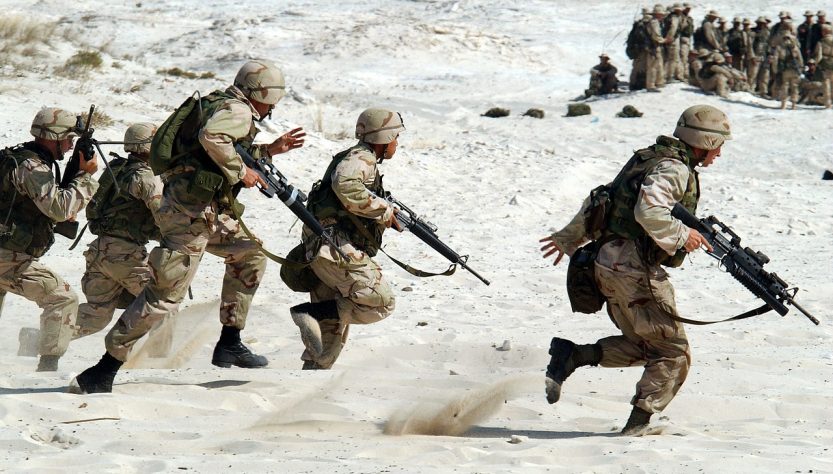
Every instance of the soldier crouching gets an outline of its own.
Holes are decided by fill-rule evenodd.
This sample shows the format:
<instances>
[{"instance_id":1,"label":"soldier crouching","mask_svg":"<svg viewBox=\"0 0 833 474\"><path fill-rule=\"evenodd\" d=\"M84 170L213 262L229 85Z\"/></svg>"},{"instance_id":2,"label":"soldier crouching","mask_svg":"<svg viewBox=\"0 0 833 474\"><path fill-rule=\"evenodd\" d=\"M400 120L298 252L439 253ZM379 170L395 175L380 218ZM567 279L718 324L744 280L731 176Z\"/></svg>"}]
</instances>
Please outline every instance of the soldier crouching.
<instances>
[{"instance_id":1,"label":"soldier crouching","mask_svg":"<svg viewBox=\"0 0 833 474\"><path fill-rule=\"evenodd\" d=\"M57 371L59 358L65 353L72 337L78 303L77 295L61 277L37 260L49 250L54 241L54 228L56 223L74 219L92 197L98 186L92 175L98 170L96 157L80 157L78 173L66 188L60 188L60 171L57 163L71 149L77 136L76 117L67 111L56 108L43 108L35 117L30 131L36 140L3 150L0 160L0 226L0 293L8 292L22 296L38 304L42 309L38 352L40 356L37 371Z\"/></svg>"}]
</instances>

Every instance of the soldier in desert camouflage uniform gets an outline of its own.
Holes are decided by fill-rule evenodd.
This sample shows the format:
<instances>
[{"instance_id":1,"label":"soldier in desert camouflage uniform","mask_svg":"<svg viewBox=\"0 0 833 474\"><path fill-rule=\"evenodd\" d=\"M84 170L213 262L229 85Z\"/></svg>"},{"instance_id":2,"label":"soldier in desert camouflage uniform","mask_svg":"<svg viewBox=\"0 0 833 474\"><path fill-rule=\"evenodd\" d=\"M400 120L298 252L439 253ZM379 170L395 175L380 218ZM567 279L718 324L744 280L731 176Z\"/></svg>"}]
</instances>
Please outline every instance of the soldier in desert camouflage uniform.
<instances>
[{"instance_id":1,"label":"soldier in desert camouflage uniform","mask_svg":"<svg viewBox=\"0 0 833 474\"><path fill-rule=\"evenodd\" d=\"M119 158L110 162L116 179L107 174L102 176L99 189L87 208L86 215L91 232L99 236L90 243L85 255L87 266L81 285L88 302L79 305L76 337L83 337L100 331L110 323L116 308L126 308L142 290L152 276L145 246L149 240L159 240L159 210L162 198L163 186L160 178L155 175L147 162L150 151L150 143L157 126L149 123L137 123L126 129L124 150L129 153L128 158ZM164 354L170 346L171 333L151 334ZM114 182L118 184L120 192L117 192Z\"/></svg>"},{"instance_id":2,"label":"soldier in desert camouflage uniform","mask_svg":"<svg viewBox=\"0 0 833 474\"><path fill-rule=\"evenodd\" d=\"M660 4L656 4L652 12L653 17L647 25L647 33L650 43L646 57L646 90L650 92L659 92L659 88L665 86L665 76L663 64L663 46L671 43L671 38L667 38L662 35L661 23L666 13L665 7Z\"/></svg>"},{"instance_id":3,"label":"soldier in desert camouflage uniform","mask_svg":"<svg viewBox=\"0 0 833 474\"><path fill-rule=\"evenodd\" d=\"M394 310L395 300L391 289L383 278L380 267L372 258L380 246L383 231L389 227L402 231L395 217L395 208L385 199L378 164L394 155L399 134L405 129L399 114L387 110L370 108L359 116L356 127L357 144L335 155L323 177L310 194L308 207L324 226L333 229L336 245L351 258L347 263L326 243L305 228L304 235L307 259L311 261L311 268L320 281L310 294L311 302L291 307L290 312L294 322L299 326L305 350L302 356L304 369L329 369L336 361L346 340L349 324L370 324L386 318Z\"/></svg>"},{"instance_id":4,"label":"soldier in desert camouflage uniform","mask_svg":"<svg viewBox=\"0 0 833 474\"><path fill-rule=\"evenodd\" d=\"M709 59L704 63L702 68L698 73L698 77L700 86L704 92L710 93L714 93L726 99L736 83L747 80L741 72L727 64L724 56L720 53L713 53Z\"/></svg>"},{"instance_id":5,"label":"soldier in desert camouflage uniform","mask_svg":"<svg viewBox=\"0 0 833 474\"><path fill-rule=\"evenodd\" d=\"M689 70L688 66L690 58L689 59L692 43L692 36L694 32L694 19L690 16L691 6L689 3L684 3L680 23L680 63L682 70L684 82L689 80Z\"/></svg>"},{"instance_id":6,"label":"soldier in desert camouflage uniform","mask_svg":"<svg viewBox=\"0 0 833 474\"><path fill-rule=\"evenodd\" d=\"M265 357L254 354L241 342L240 332L245 326L249 306L265 270L266 258L258 242L248 238L234 217L241 209L228 199L233 187L251 187L265 184L258 174L245 166L235 148L238 144L247 148L256 157L269 157L302 146L304 134L299 127L267 145L252 145L257 130L254 122L268 116L276 103L284 96L284 76L276 66L264 61L249 61L240 69L232 86L204 97L178 129L172 153L178 157L173 166L163 177L165 184L159 212L159 222L162 239L160 245L150 253L149 261L154 277L122 315L105 338L107 351L98 363L84 371L71 383L70 390L79 393L111 392L114 378L136 341L160 321L176 312L187 291L205 251L225 259L226 268L221 295L220 319L223 329L213 352L212 363L218 366L262 367L269 364Z\"/></svg>"},{"instance_id":7,"label":"soldier in desert camouflage uniform","mask_svg":"<svg viewBox=\"0 0 833 474\"><path fill-rule=\"evenodd\" d=\"M822 71L824 81L824 96L825 108L830 108L833 103L833 27L829 24L825 24L821 29L822 38L816 44L813 56L818 68Z\"/></svg>"},{"instance_id":8,"label":"soldier in desert camouflage uniform","mask_svg":"<svg viewBox=\"0 0 833 474\"><path fill-rule=\"evenodd\" d=\"M550 350L551 360L547 368L546 391L549 403L558 402L564 380L579 366L623 367L645 366L631 403L634 407L629 419L622 431L623 435L640 435L646 432L652 415L665 409L685 381L691 361L690 349L683 325L678 319L673 288L662 265L674 267L681 265L687 253L710 245L697 230L689 228L671 215L672 206L679 203L695 214L700 192L696 166L708 167L720 155L723 142L731 138L729 123L725 114L712 106L698 105L683 111L673 135L678 139L660 135L654 145L637 151L610 187L611 207L595 262L595 280L606 301L608 314L623 334L600 339L596 343L580 345L558 337L552 339ZM572 256L576 249L587 242L584 213L591 201L587 198L580 211L566 227L543 239L545 258L555 254L556 265L565 255Z\"/></svg>"},{"instance_id":9,"label":"soldier in desert camouflage uniform","mask_svg":"<svg viewBox=\"0 0 833 474\"><path fill-rule=\"evenodd\" d=\"M60 175L57 163L72 148L76 135L76 116L66 111L55 108L44 108L35 115L30 131L36 140L2 151L0 158L0 232L0 293L10 292L27 298L43 309L40 320L38 371L57 371L59 358L65 353L72 336L78 302L76 294L62 278L38 261L54 243L54 227L56 223L74 219L92 197L98 186L92 176L97 170L97 158L80 159L79 172L65 189L59 187Z\"/></svg>"},{"instance_id":10,"label":"soldier in desert camouflage uniform","mask_svg":"<svg viewBox=\"0 0 833 474\"><path fill-rule=\"evenodd\" d=\"M779 85L779 97L781 101L781 108L785 110L788 97L794 109L798 100L799 89L801 74L804 68L802 57L796 38L787 32L782 38L779 44L775 49L774 56L777 80L776 81Z\"/></svg>"},{"instance_id":11,"label":"soldier in desert camouflage uniform","mask_svg":"<svg viewBox=\"0 0 833 474\"><path fill-rule=\"evenodd\" d=\"M680 42L682 31L683 6L677 2L671 9L671 13L667 15L664 21L664 27L665 35L670 41L664 48L664 68L665 78L667 82L675 79L680 80L684 80L683 65L680 61Z\"/></svg>"}]
</instances>

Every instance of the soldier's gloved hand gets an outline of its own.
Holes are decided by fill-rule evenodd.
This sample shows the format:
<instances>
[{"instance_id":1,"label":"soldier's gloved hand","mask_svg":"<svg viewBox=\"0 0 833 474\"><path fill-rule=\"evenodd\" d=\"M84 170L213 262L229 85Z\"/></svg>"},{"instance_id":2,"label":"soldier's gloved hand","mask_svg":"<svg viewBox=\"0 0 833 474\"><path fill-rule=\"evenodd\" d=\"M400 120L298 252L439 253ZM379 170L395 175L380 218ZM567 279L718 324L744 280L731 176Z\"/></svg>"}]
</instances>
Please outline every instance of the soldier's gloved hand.
<instances>
[{"instance_id":1,"label":"soldier's gloved hand","mask_svg":"<svg viewBox=\"0 0 833 474\"><path fill-rule=\"evenodd\" d=\"M252 168L245 167L245 173L244 177L240 181L244 187L249 188L259 184L263 187L267 187L267 185L260 175L256 172L251 169Z\"/></svg>"},{"instance_id":2,"label":"soldier's gloved hand","mask_svg":"<svg viewBox=\"0 0 833 474\"><path fill-rule=\"evenodd\" d=\"M553 235L551 235L538 240L542 243L547 243L540 250L544 253L543 258L547 258L556 253L556 257L553 266L558 265L566 253L560 246L557 242Z\"/></svg>"},{"instance_id":3,"label":"soldier's gloved hand","mask_svg":"<svg viewBox=\"0 0 833 474\"><path fill-rule=\"evenodd\" d=\"M98 170L98 159L95 153L92 153L92 157L88 160L86 158L83 151L79 151L80 155L79 170L87 173L93 176Z\"/></svg>"}]
</instances>

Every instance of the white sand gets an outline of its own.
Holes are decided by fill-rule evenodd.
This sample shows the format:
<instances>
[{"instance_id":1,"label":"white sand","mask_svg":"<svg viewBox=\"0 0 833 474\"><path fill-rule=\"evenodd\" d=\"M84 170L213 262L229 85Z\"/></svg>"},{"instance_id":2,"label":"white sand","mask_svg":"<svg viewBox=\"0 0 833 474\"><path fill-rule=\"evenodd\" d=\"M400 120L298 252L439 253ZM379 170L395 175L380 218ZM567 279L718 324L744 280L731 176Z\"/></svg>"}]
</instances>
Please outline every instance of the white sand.
<instances>
[{"instance_id":1,"label":"white sand","mask_svg":"<svg viewBox=\"0 0 833 474\"><path fill-rule=\"evenodd\" d=\"M263 141L299 125L309 132L308 146L275 160L282 171L303 190L319 178L331 155L350 145L354 120L362 109L376 104L402 111L407 129L396 157L383 166L387 188L439 226L439 234L493 284L487 287L463 271L449 278L416 279L378 257L397 295L397 311L385 322L351 329L351 341L331 372L300 372L300 339L287 311L304 298L285 289L273 264L255 299L243 340L271 361L265 370L219 369L209 364L218 331L217 308L223 268L221 260L207 255L177 321L175 353L166 359L136 357L135 368L120 372L112 394L78 396L62 393L70 379L103 354L103 333L73 343L56 374L34 373L36 359L16 356L18 329L37 325L38 308L10 294L3 310L0 359L0 471L23 472L494 472L833 472L833 355L829 305L832 292L831 183L819 180L824 169L833 169L833 113L809 107L783 113L776 103L738 92L726 101L675 83L659 94L638 93L591 101L593 116L565 119L566 103L585 89L589 70L604 47L626 79L625 37L639 6L627 1L299 1L295 2L186 0L127 2L0 1L5 14L59 22L57 39L0 53L0 136L4 147L28 140L28 123L42 105L82 111L93 102L117 122L97 132L99 139L119 139L129 122L160 121L192 91L225 87L246 57L268 57L284 67L291 93L276 109ZM609 180L634 150L671 131L681 110L697 102L718 106L730 114L735 136L715 165L702 173L701 214L715 214L734 227L747 244L771 256L771 270L802 288L798 300L823 321L818 328L793 310L785 319L772 314L738 323L688 329L694 360L689 378L676 399L656 422L663 434L636 439L618 437L640 370L580 369L568 380L558 406L546 405L542 383L549 339L555 334L586 343L617 332L607 317L571 314L564 289L565 265L553 268L538 252L538 239L567 222L591 187ZM696 318L726 318L759 303L702 253L672 274L682 314ZM281 203L244 191L247 222L272 250L282 254L294 246L300 230ZM409 234L387 236L388 251L420 267L441 270L446 262ZM84 257L61 238L42 261L57 271L79 292ZM787 4L771 1L697 3L694 18L714 7L727 16L774 16ZM103 51L104 67L83 77L69 78L52 73L77 50L89 47ZM159 75L156 70L173 67L216 74L217 79L190 80ZM499 120L479 116L493 105L511 108L512 116ZM642 120L613 118L628 103L646 113ZM519 116L530 106L547 111L544 121ZM789 6L794 15L824 6L818 2ZM441 433L459 436L385 435L385 426L395 433ZM404 430L403 419L424 429ZM509 339L511 351L495 350Z\"/></svg>"}]
</instances>

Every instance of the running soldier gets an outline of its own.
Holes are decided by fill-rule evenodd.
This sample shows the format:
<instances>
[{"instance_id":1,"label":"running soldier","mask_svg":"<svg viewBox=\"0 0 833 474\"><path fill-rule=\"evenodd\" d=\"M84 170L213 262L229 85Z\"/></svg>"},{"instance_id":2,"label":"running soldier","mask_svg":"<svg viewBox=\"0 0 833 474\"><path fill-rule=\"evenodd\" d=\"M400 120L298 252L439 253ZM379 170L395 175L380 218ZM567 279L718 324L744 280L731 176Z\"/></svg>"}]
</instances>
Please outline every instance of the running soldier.
<instances>
[{"instance_id":1,"label":"running soldier","mask_svg":"<svg viewBox=\"0 0 833 474\"><path fill-rule=\"evenodd\" d=\"M73 334L78 304L77 295L59 275L38 261L54 243L54 228L56 223L73 220L90 200L99 186L92 176L97 170L96 156L85 157L80 149L79 171L67 188L59 187L61 179L58 163L73 146L78 133L75 115L59 108L44 108L37 113L29 130L35 140L0 151L0 218L2 222L0 229L0 295L10 292L34 302L43 310L40 318L38 371L56 371L60 357L65 353Z\"/></svg>"},{"instance_id":2,"label":"running soldier","mask_svg":"<svg viewBox=\"0 0 833 474\"><path fill-rule=\"evenodd\" d=\"M654 145L636 152L610 187L611 207L595 261L595 280L607 304L607 312L622 334L603 338L592 344L579 344L557 337L552 338L549 353L552 357L546 371L546 393L549 404L559 401L563 384L576 368L584 366L622 367L645 366L631 403L634 408L621 434L637 436L647 433L652 415L663 411L673 399L686 379L691 362L690 346L676 308L673 288L664 269L660 265L676 267L682 264L687 254L703 247L711 249L707 241L697 230L689 228L671 215L671 208L678 203L695 214L700 194L697 166L708 167L720 156L723 143L731 138L729 122L724 113L709 105L698 105L686 109L677 122L674 137L660 136ZM589 206L589 197L571 222L561 230L541 240L545 259L555 254L555 265L587 242L584 212Z\"/></svg>"}]
</instances>

